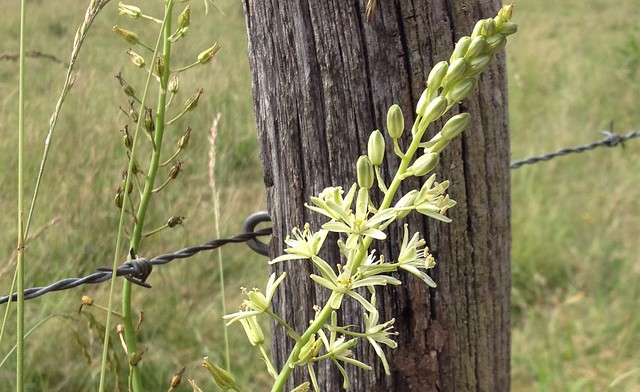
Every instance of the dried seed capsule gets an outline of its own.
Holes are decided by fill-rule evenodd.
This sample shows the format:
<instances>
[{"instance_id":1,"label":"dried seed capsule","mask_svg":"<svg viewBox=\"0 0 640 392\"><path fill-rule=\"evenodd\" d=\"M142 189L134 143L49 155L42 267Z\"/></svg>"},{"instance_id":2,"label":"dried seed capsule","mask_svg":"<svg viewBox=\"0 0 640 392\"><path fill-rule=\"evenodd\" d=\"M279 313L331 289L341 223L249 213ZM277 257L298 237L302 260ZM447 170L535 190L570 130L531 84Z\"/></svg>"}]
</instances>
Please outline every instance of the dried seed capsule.
<instances>
[{"instance_id":1,"label":"dried seed capsule","mask_svg":"<svg viewBox=\"0 0 640 392\"><path fill-rule=\"evenodd\" d=\"M173 74L169 80L168 89L169 92L173 94L177 93L179 90L179 78L177 74Z\"/></svg>"},{"instance_id":2,"label":"dried seed capsule","mask_svg":"<svg viewBox=\"0 0 640 392\"><path fill-rule=\"evenodd\" d=\"M126 51L129 56L130 56L131 60L136 67L140 68L144 67L146 63L143 57L138 54L130 49Z\"/></svg>"},{"instance_id":3,"label":"dried seed capsule","mask_svg":"<svg viewBox=\"0 0 640 392\"><path fill-rule=\"evenodd\" d=\"M198 63L203 64L205 64L211 60L220 49L221 47L217 44L219 43L215 43L213 46L200 53L197 58Z\"/></svg>"},{"instance_id":4,"label":"dried seed capsule","mask_svg":"<svg viewBox=\"0 0 640 392\"><path fill-rule=\"evenodd\" d=\"M210 373L215 382L220 388L224 390L228 390L236 387L236 382L234 378L230 373L211 362L208 357L204 357L203 364L202 364Z\"/></svg>"},{"instance_id":5,"label":"dried seed capsule","mask_svg":"<svg viewBox=\"0 0 640 392\"><path fill-rule=\"evenodd\" d=\"M129 17L134 19L138 18L142 15L141 10L140 8L132 5L123 4L121 1L118 5L118 11L119 15L125 15Z\"/></svg>"},{"instance_id":6,"label":"dried seed capsule","mask_svg":"<svg viewBox=\"0 0 640 392\"><path fill-rule=\"evenodd\" d=\"M196 108L198 104L199 99L203 92L203 88L201 88L197 90L195 94L188 98L186 102L185 103L185 111L190 111Z\"/></svg>"},{"instance_id":7,"label":"dried seed capsule","mask_svg":"<svg viewBox=\"0 0 640 392\"><path fill-rule=\"evenodd\" d=\"M133 45L137 44L139 42L139 38L137 34L131 31L124 29L120 28L120 27L116 25L111 29L119 35L129 43Z\"/></svg>"},{"instance_id":8,"label":"dried seed capsule","mask_svg":"<svg viewBox=\"0 0 640 392\"><path fill-rule=\"evenodd\" d=\"M177 142L177 145L180 150L183 150L187 148L189 144L190 137L191 131L191 127L188 127L187 129Z\"/></svg>"}]
</instances>

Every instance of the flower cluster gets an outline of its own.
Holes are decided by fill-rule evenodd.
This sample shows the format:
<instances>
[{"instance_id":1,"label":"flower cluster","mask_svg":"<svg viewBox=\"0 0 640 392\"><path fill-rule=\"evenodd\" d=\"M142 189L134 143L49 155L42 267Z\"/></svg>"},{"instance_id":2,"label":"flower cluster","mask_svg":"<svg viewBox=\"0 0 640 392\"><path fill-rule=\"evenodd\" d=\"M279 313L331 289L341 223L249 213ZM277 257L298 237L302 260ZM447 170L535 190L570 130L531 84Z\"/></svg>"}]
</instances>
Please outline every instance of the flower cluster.
<instances>
[{"instance_id":1,"label":"flower cluster","mask_svg":"<svg viewBox=\"0 0 640 392\"><path fill-rule=\"evenodd\" d=\"M394 319L380 322L376 302L376 289L380 286L402 284L394 273L402 270L412 274L431 287L437 286L427 272L437 264L419 233L411 233L406 222L399 254L395 261L375 254L374 240L382 241L387 238L385 231L389 225L404 218L413 211L446 223L451 221L445 213L457 203L446 194L450 181L437 182L435 174L431 174L420 188L398 195L399 185L409 177L427 177L438 164L441 151L470 125L470 114L462 113L451 117L437 134L428 140L423 140L427 128L473 91L478 75L490 65L495 54L505 46L508 36L518 29L510 20L513 5L503 7L495 18L482 20L477 23L472 34L459 40L449 60L437 63L428 75L427 86L418 102L409 145L403 148L400 140L405 130L404 116L399 106L393 105L387 113L387 137L377 129L369 137L366 154L359 157L355 166L357 180L346 192L340 187L328 187L316 197L311 197L307 208L327 218L318 231L313 232L308 224L293 230L291 238L287 236L285 254L269 261L275 263L299 259L310 260L317 270L309 278L331 292L325 306L317 308L316 315L305 332L300 336L283 320L268 310L275 289L285 277L284 273L277 279L272 274L267 285L266 296L255 290L248 293L240 312L224 316L230 323L252 319L266 312L286 328L296 344L287 362L275 377L274 391L281 389L292 368L307 365L310 382L298 387L306 390L311 386L318 391L318 385L311 363L331 359L343 376L345 389L349 382L343 363L367 369L371 368L353 357L351 349L362 340L371 344L389 375L390 371L382 346L395 348L393 327ZM363 326L339 326L336 316L345 297L354 298L363 308ZM385 159L386 139L390 139L395 154L400 161L396 174L388 184L384 181L380 168ZM325 260L319 255L330 232L339 234L337 244L342 256L340 260ZM264 341L255 337L253 321L246 329L252 345ZM371 192L379 192L384 197L378 206L373 201Z\"/></svg>"}]
</instances>

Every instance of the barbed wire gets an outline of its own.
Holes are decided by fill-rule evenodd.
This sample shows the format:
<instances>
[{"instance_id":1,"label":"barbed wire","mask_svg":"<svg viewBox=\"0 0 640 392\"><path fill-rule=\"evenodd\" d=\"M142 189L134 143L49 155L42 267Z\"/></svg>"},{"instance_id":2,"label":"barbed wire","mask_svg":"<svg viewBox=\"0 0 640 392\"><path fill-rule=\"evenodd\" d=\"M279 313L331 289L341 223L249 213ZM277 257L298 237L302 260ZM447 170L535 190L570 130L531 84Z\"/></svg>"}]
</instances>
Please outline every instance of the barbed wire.
<instances>
[{"instance_id":1,"label":"barbed wire","mask_svg":"<svg viewBox=\"0 0 640 392\"><path fill-rule=\"evenodd\" d=\"M614 147L618 145L624 146L622 143L633 138L640 137L640 131L634 131L630 132L625 135L619 135L613 132L613 124L611 124L608 131L600 131L605 136L603 140L571 148L563 148L554 152L532 157L511 163L510 168L515 169L525 165L537 163L543 161L548 161L554 158L570 154L579 153L601 147Z\"/></svg>"},{"instance_id":2,"label":"barbed wire","mask_svg":"<svg viewBox=\"0 0 640 392\"><path fill-rule=\"evenodd\" d=\"M272 229L268 228L255 231L256 227L261 223L271 221L267 211L259 211L249 216L243 226L243 233L231 237L209 241L199 246L189 247L170 253L161 255L150 259L146 258L137 258L132 255L133 259L125 262L116 269L116 276L121 276L138 285L149 288L151 287L146 281L152 271L154 265L162 265L178 259L188 258L200 252L215 249L227 244L245 242L253 250L262 255L268 255L268 246L264 243L257 240L261 236L271 235ZM622 144L626 141L640 136L640 131L632 131L623 136L613 132L613 124L611 124L609 130L600 132L605 136L603 140L571 148L564 148L551 153L532 157L511 163L510 168L515 169L525 165L546 161L569 154L579 153L601 147L614 147ZM111 279L113 275L112 269L108 267L99 267L96 272L81 278L66 278L53 283L48 286L29 288L24 291L25 300L36 298L51 292L66 290L87 284L97 284ZM0 297L0 304L17 300L17 292L7 296Z\"/></svg>"},{"instance_id":3,"label":"barbed wire","mask_svg":"<svg viewBox=\"0 0 640 392\"><path fill-rule=\"evenodd\" d=\"M182 259L190 257L200 252L215 249L230 243L240 243L250 241L256 241L257 237L271 235L271 228L266 228L258 231L246 232L227 238L213 240L205 243L199 246L189 247L170 253L157 256L150 259L146 258L138 258L127 261L121 265L116 270L116 276L122 276L138 285L149 288L151 287L146 281L152 271L154 265L162 265L178 259ZM47 286L41 287L29 288L24 291L25 300L33 299L51 292L66 290L79 286L87 284L94 284L103 282L112 278L112 269L108 267L99 267L96 272L81 278L68 278L60 280ZM17 293L13 293L12 295L0 297L0 304L17 300Z\"/></svg>"}]
</instances>

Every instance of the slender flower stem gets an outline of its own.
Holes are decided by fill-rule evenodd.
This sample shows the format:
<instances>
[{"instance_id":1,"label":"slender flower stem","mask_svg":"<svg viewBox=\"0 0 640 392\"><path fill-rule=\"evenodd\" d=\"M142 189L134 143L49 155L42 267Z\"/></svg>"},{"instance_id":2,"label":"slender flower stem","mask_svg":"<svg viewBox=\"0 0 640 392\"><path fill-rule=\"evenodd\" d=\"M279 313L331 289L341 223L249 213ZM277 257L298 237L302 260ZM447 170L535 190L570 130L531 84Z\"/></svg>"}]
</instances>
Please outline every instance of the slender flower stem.
<instances>
[{"instance_id":1,"label":"slender flower stem","mask_svg":"<svg viewBox=\"0 0 640 392\"><path fill-rule=\"evenodd\" d=\"M25 251L24 204L24 121L25 117L24 108L24 76L25 71L24 50L24 34L26 26L26 0L21 0L20 24L19 89L18 152L18 227L17 284L18 297L17 306L17 335L16 333L17 347L16 382L16 390L20 392L24 391L24 340L25 336L24 323L24 288L25 284L24 280L25 270L24 249Z\"/></svg>"},{"instance_id":2,"label":"slender flower stem","mask_svg":"<svg viewBox=\"0 0 640 392\"><path fill-rule=\"evenodd\" d=\"M153 192L155 179L159 168L159 162L165 126L165 107L167 95L167 88L170 71L171 47L170 37L173 2L169 0L165 6L165 23L162 30L163 38L163 46L162 59L166 67L160 78L156 116L156 125L154 143L156 147L152 154L143 192L136 216L134 229L132 235L130 246L136 253L142 240L142 232L146 214ZM124 316L123 323L125 331L125 339L129 354L137 352L137 345L131 305L132 283L126 280L123 287L122 310ZM132 378L132 391L137 392L143 391L140 375L137 366L131 366L130 370Z\"/></svg>"}]
</instances>

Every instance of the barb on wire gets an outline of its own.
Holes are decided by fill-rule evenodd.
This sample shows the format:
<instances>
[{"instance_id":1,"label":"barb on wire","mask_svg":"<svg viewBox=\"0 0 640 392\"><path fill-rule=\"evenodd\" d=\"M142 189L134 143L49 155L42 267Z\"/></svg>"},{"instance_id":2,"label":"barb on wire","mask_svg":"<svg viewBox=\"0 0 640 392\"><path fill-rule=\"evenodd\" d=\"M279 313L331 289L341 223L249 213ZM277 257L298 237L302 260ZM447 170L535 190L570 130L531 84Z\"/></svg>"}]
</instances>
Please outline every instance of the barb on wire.
<instances>
[{"instance_id":1,"label":"barb on wire","mask_svg":"<svg viewBox=\"0 0 640 392\"><path fill-rule=\"evenodd\" d=\"M116 276L122 276L136 284L146 287L151 287L146 281L152 270L153 266L166 264L174 260L188 258L200 252L215 249L230 243L240 243L252 240L262 236L266 236L271 234L271 228L266 228L262 230L242 233L228 238L213 240L205 243L199 246L190 247L179 250L173 253L165 254L150 259L144 258L137 258L124 263L116 269ZM69 289L86 284L94 284L103 282L112 278L112 269L107 267L100 267L97 272L81 278L66 278L46 286L42 287L29 288L24 291L25 299L32 299L54 291L60 291ZM15 301L17 297L17 293L13 293L12 295L0 297L0 304Z\"/></svg>"},{"instance_id":2,"label":"barb on wire","mask_svg":"<svg viewBox=\"0 0 640 392\"><path fill-rule=\"evenodd\" d=\"M547 161L560 156L592 150L599 147L614 147L618 145L623 146L623 142L633 138L640 137L640 131L634 131L630 132L625 135L619 135L613 132L613 123L611 123L609 130L600 132L605 136L603 140L571 148L564 148L554 152L529 158L511 163L510 169L515 169L524 165L537 163L543 161Z\"/></svg>"}]
</instances>

